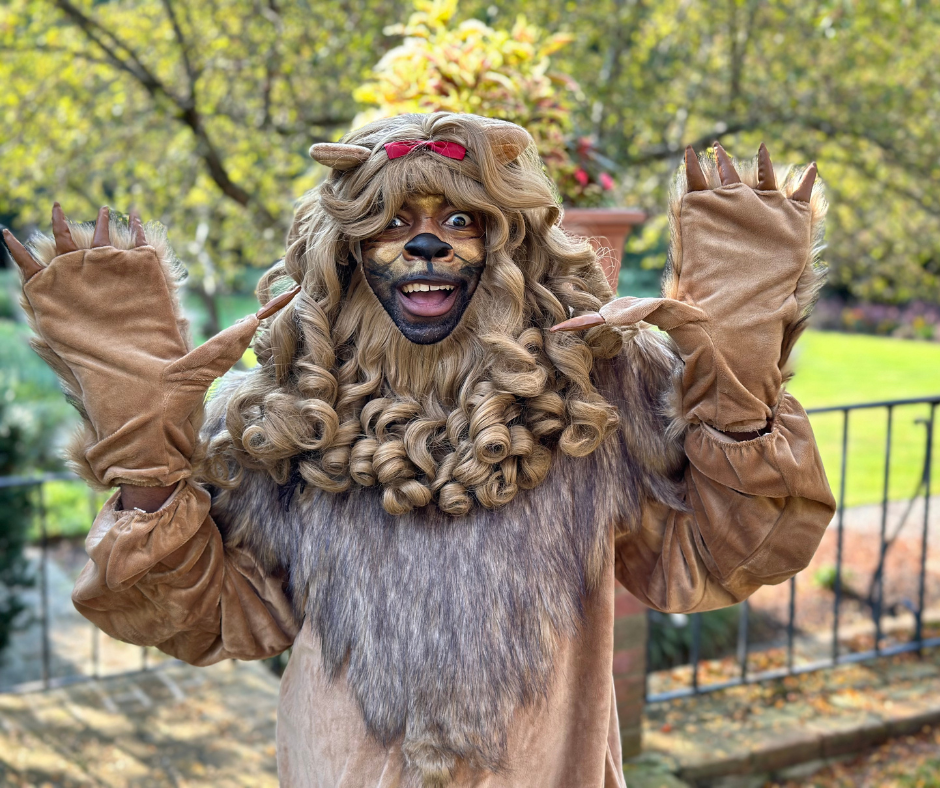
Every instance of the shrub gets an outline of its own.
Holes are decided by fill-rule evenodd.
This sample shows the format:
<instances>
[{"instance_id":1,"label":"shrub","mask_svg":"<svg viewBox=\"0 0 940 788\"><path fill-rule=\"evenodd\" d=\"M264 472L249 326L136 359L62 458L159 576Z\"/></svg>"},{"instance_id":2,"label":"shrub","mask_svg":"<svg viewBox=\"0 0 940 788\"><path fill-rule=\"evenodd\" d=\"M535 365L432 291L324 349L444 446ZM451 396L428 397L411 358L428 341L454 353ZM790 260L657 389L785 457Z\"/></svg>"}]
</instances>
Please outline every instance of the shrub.
<instances>
[{"instance_id":1,"label":"shrub","mask_svg":"<svg viewBox=\"0 0 940 788\"><path fill-rule=\"evenodd\" d=\"M444 111L475 114L512 121L531 132L547 170L566 204L589 207L603 203L615 186L609 172L615 165L597 152L592 138L577 134L572 119L574 106L581 97L577 83L570 76L551 71L550 56L574 39L566 34L550 35L520 15L510 30L498 30L474 18L457 23L458 0L415 0L415 11L406 23L385 28L386 34L405 36L402 44L385 55L372 71L372 79L354 92L355 99L370 107L356 119L354 125L403 113Z\"/></svg>"},{"instance_id":2,"label":"shrub","mask_svg":"<svg viewBox=\"0 0 940 788\"><path fill-rule=\"evenodd\" d=\"M922 301L915 301L902 305L895 305L861 302L851 302L835 297L820 300L813 314L813 323L816 328L894 337L895 338L940 341L940 306Z\"/></svg>"},{"instance_id":3,"label":"shrub","mask_svg":"<svg viewBox=\"0 0 940 788\"><path fill-rule=\"evenodd\" d=\"M19 597L19 591L32 585L33 581L24 552L33 512L30 489L21 487L0 488L0 655L7 646L19 618L25 609ZM0 401L0 478L12 475L17 471L21 457L28 452L26 431L9 416L10 409L7 402Z\"/></svg>"},{"instance_id":4,"label":"shrub","mask_svg":"<svg viewBox=\"0 0 940 788\"><path fill-rule=\"evenodd\" d=\"M55 376L27 345L25 327L6 320L0 320L0 478L29 474L40 470L61 469L56 443L77 417L65 402ZM0 654L7 645L24 610L19 593L34 582L23 550L30 538L30 527L34 519L34 501L30 489L22 487L0 487Z\"/></svg>"}]
</instances>

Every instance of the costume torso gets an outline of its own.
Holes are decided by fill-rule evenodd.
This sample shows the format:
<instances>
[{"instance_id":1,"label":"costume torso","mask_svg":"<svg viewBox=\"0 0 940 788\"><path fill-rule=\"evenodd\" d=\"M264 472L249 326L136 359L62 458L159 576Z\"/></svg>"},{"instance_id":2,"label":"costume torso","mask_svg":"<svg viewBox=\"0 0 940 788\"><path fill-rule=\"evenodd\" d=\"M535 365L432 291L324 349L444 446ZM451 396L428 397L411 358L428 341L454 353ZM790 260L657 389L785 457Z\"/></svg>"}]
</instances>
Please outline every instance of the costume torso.
<instances>
[{"instance_id":1,"label":"costume torso","mask_svg":"<svg viewBox=\"0 0 940 788\"><path fill-rule=\"evenodd\" d=\"M614 575L646 604L669 613L705 610L740 602L762 584L781 582L807 564L835 508L806 416L796 402L785 395L768 435L733 443L697 426L670 442L659 405L675 362L661 341L649 331L628 341L620 358L596 368L597 388L619 407L621 428L587 458L558 457L544 482L497 510L476 509L462 517L446 517L432 509L399 517L387 516L378 503L378 490L296 496L285 509L283 492L267 476L247 472L235 488L212 498L199 483L185 481L157 513L119 509L117 495L102 509L85 544L91 559L76 584L73 600L80 611L112 636L158 648L194 664L269 657L294 646L280 701L279 766L285 786L512 786L518 788L595 788L621 785L611 673Z\"/></svg>"},{"instance_id":2,"label":"costume torso","mask_svg":"<svg viewBox=\"0 0 940 788\"><path fill-rule=\"evenodd\" d=\"M400 751L424 771L463 769L470 786L475 768L492 771L495 786L504 774L530 774L536 761L552 775L576 766L590 779L546 784L597 786L609 757L619 764L619 733L615 752L608 754L608 731L615 725L611 678L614 532L635 528L642 500L648 497L640 462L616 434L599 449L584 459L557 455L546 481L495 511L476 507L463 517L451 517L430 506L396 518L382 510L380 488L359 488L338 495L315 490L289 495L265 474L247 473L236 489L216 494L211 511L226 540L267 561L267 571L286 570L291 597L304 628L291 659L281 703L281 751L288 764L300 757L306 765L369 762L353 770L379 774L401 760ZM387 785L376 776L348 785ZM577 741L574 762L564 752Z\"/></svg>"},{"instance_id":3,"label":"costume torso","mask_svg":"<svg viewBox=\"0 0 940 788\"><path fill-rule=\"evenodd\" d=\"M565 640L556 651L554 681L549 689L547 700L528 710L520 710L512 719L502 769L494 774L461 766L455 771L453 787L484 786L488 788L620 788L623 784L619 730L611 678L613 603L613 575L611 570L603 586L586 600L583 625L579 637ZM385 746L368 734L358 705L344 674L331 681L323 665L319 640L307 620L294 643L288 668L282 679L277 732L279 775L284 788L327 786L334 788L423 788L414 771L406 768L400 740Z\"/></svg>"}]
</instances>

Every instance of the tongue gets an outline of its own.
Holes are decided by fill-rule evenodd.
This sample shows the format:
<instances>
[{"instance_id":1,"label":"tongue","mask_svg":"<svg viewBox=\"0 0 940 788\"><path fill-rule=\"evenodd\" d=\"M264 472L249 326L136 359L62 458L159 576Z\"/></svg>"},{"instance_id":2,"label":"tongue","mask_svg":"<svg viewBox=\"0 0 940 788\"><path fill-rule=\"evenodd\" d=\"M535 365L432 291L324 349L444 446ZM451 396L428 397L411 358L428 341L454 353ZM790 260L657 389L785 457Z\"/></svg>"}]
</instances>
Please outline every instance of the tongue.
<instances>
[{"instance_id":1,"label":"tongue","mask_svg":"<svg viewBox=\"0 0 940 788\"><path fill-rule=\"evenodd\" d=\"M450 294L451 291L443 290L434 290L432 291L417 291L406 294L406 297L417 304L427 306L434 306L442 304Z\"/></svg>"}]
</instances>

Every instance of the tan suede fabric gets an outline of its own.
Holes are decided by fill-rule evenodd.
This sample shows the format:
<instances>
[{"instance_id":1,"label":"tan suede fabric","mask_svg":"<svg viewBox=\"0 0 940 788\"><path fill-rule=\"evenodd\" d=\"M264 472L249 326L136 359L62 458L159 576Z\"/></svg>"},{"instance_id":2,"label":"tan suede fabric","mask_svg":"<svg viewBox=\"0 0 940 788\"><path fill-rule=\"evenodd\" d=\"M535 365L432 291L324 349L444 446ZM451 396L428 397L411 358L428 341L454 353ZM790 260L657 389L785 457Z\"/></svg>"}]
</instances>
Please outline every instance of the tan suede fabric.
<instances>
[{"instance_id":1,"label":"tan suede fabric","mask_svg":"<svg viewBox=\"0 0 940 788\"><path fill-rule=\"evenodd\" d=\"M668 613L715 609L740 602L762 585L781 583L810 561L836 506L826 478L808 420L798 403L786 394L771 432L749 441L734 443L717 439L700 426L690 429L685 442L689 463L685 476L689 512L675 511L653 501L645 507L639 535L619 535L616 546L617 578L635 595L651 607Z\"/></svg>"},{"instance_id":2,"label":"tan suede fabric","mask_svg":"<svg viewBox=\"0 0 940 788\"><path fill-rule=\"evenodd\" d=\"M136 644L154 646L191 664L206 665L228 658L257 659L281 653L291 645L298 628L279 578L267 576L245 551L224 549L220 533L209 514L210 497L202 488L185 481L157 513L118 510L119 493L112 496L98 516L85 542L90 559L77 581L71 599L82 614L113 637Z\"/></svg>"},{"instance_id":3,"label":"tan suede fabric","mask_svg":"<svg viewBox=\"0 0 940 788\"><path fill-rule=\"evenodd\" d=\"M510 733L506 772L497 774L459 769L452 784L456 788L509 788L523 786L543 788L623 788L620 741L612 683L613 575L603 591L587 601L583 638L564 644L559 653L555 683L548 702L537 709L520 713ZM282 681L278 721L278 760L281 785L296 788L315 786L342 788L422 787L408 772L398 744L383 745L368 736L355 702L342 678L332 683L324 676L319 644L309 625L305 625L293 647L290 663Z\"/></svg>"},{"instance_id":4,"label":"tan suede fabric","mask_svg":"<svg viewBox=\"0 0 940 788\"><path fill-rule=\"evenodd\" d=\"M763 429L771 417L782 385L781 357L786 333L801 317L796 294L797 285L812 256L810 204L793 201L779 191L757 191L742 183L686 194L681 199L681 261L674 261L678 272L677 299L624 297L606 304L599 312L610 325L627 326L644 320L666 330L675 341L685 364L682 381L682 414L688 421L707 423L722 431L745 432Z\"/></svg>"},{"instance_id":5,"label":"tan suede fabric","mask_svg":"<svg viewBox=\"0 0 940 788\"><path fill-rule=\"evenodd\" d=\"M174 296L170 293L162 261L151 246L122 251L111 246L74 251L59 256L26 283L23 291L33 312L36 329L74 378L73 389L80 391L80 405L95 431L97 441L84 455L98 482L106 486L123 483L165 487L189 476L205 392L213 381L230 368L243 354L260 323L254 315L246 318L190 353L178 327ZM134 341L115 341L115 330Z\"/></svg>"},{"instance_id":6,"label":"tan suede fabric","mask_svg":"<svg viewBox=\"0 0 940 788\"><path fill-rule=\"evenodd\" d=\"M835 508L806 415L792 397L785 397L769 434L741 443L727 442L700 426L689 431L685 444L689 462L684 481L688 512L647 501L639 531L631 534L612 525L613 554L606 570L611 580L585 601L585 621L580 636L560 645L554 685L540 708L520 711L510 733L504 773L457 771L454 787L623 788L611 670L614 576L644 601L661 610L689 612L733 604L762 584L780 582L807 565ZM319 644L308 622L298 633L279 578L267 577L245 553L225 549L211 517L208 494L186 481L158 513L115 511L116 496L103 508L86 543L91 557L76 586L73 598L78 609L109 634L131 642L153 645L194 664L209 664L228 657L263 658L295 646L282 684L278 733L278 754L282 785L300 788L349 788L413 786L396 741L383 745L367 735L358 707L341 676L333 683L324 675Z\"/></svg>"}]
</instances>

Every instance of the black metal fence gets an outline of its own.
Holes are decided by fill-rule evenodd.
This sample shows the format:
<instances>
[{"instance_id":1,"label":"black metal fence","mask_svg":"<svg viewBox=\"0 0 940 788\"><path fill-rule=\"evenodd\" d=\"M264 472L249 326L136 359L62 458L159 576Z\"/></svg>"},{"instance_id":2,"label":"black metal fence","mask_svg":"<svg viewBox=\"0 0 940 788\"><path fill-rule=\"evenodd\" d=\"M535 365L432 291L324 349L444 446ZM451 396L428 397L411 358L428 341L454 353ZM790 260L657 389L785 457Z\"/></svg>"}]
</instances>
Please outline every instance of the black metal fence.
<instances>
[{"instance_id":1,"label":"black metal fence","mask_svg":"<svg viewBox=\"0 0 940 788\"><path fill-rule=\"evenodd\" d=\"M831 587L832 600L831 647L825 658L797 660L796 645L801 628L797 599L797 583L810 580L802 574L789 580L789 602L783 643L756 645L749 640L751 608L747 600L738 606L737 646L734 656L734 672L725 670L720 680L702 682L703 652L703 614L693 614L686 619L690 637L688 669L671 672L666 688L657 689L647 677L647 701L654 702L716 691L730 687L807 673L841 664L867 661L880 657L940 647L940 637L925 637L925 615L931 524L931 484L935 419L940 396L923 398L895 400L812 409L807 411L811 417L833 414L841 417L838 456L837 513L830 528L835 528L835 564ZM867 594L853 596L868 607L873 624L873 644L871 648L848 650L840 641L840 626L846 592L843 558L846 528L847 480L851 478L853 454L850 448L852 416L879 409L885 413L878 559ZM915 504L921 501L919 565L907 568L917 573L915 598L903 598L897 604L913 616L913 628L901 642L887 643L883 629L886 557L900 532L909 522ZM909 421L904 449L911 454L910 422L923 429L920 470L915 489L889 534L889 509L893 453L899 449L896 434L899 421L897 414L914 408L921 413ZM756 648L771 648L777 651L781 665L762 670L752 670L750 664ZM830 461L826 466L832 480L836 469ZM935 545L936 555L940 556L940 545Z\"/></svg>"},{"instance_id":2,"label":"black metal fence","mask_svg":"<svg viewBox=\"0 0 940 788\"><path fill-rule=\"evenodd\" d=\"M47 485L54 482L72 482L78 485L82 484L74 475L66 473L50 473L31 477L0 477L0 491L15 489L24 490L30 497L30 509L33 528L29 555L35 588L12 589L21 593L38 592L38 604L31 610L26 610L19 627L20 633L13 632L13 649L23 629L33 631L39 638L38 650L30 647L25 666L13 680L4 677L4 654L0 654L0 692L20 692L57 687L109 675L140 672L151 667L148 648L133 647L138 653L136 659L124 656L121 668L105 670L102 664L102 642L111 640L88 622L80 620L77 625L87 639L83 648L73 649L67 656L67 668L63 671L56 670L51 635L54 628L64 623L56 620L51 606L50 573L50 544L49 513L47 505ZM91 524L100 506L99 496L87 488L87 522ZM79 615L73 611L73 624ZM6 512L0 511L0 517L7 516Z\"/></svg>"}]
</instances>

